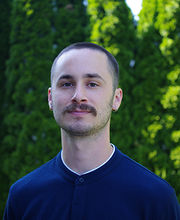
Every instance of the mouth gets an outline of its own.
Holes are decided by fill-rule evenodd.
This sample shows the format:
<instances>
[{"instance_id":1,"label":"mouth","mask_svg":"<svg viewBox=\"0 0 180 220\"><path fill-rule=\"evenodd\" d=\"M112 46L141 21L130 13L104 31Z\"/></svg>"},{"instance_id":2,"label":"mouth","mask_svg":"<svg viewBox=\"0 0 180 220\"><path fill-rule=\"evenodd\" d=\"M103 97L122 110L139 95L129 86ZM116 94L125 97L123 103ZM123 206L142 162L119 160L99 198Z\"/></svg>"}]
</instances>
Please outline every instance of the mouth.
<instances>
[{"instance_id":1,"label":"mouth","mask_svg":"<svg viewBox=\"0 0 180 220\"><path fill-rule=\"evenodd\" d=\"M75 116L82 116L87 114L91 112L88 111L80 110L75 110L67 112Z\"/></svg>"}]
</instances>

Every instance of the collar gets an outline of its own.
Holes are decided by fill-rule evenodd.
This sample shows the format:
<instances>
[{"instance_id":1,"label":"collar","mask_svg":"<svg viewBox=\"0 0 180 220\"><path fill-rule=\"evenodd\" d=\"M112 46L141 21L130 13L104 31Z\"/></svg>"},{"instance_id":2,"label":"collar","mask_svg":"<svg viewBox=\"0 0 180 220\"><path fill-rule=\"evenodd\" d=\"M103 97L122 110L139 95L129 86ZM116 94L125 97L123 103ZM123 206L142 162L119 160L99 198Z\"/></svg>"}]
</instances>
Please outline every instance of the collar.
<instances>
[{"instance_id":1,"label":"collar","mask_svg":"<svg viewBox=\"0 0 180 220\"><path fill-rule=\"evenodd\" d=\"M112 143L111 146L113 147L113 151L108 159L100 165L90 170L83 173L84 174L79 174L70 168L65 162L63 158L63 149L61 152L61 158L62 162L66 168L70 170L72 172L78 175L79 176L87 174L94 171L98 169L104 165L110 160L113 155L115 151L115 147Z\"/></svg>"},{"instance_id":2,"label":"collar","mask_svg":"<svg viewBox=\"0 0 180 220\"><path fill-rule=\"evenodd\" d=\"M92 170L87 172L84 174L79 175L68 168L67 167L63 162L61 156L62 151L59 152L55 158L55 162L54 167L55 165L55 170L59 173L61 180L67 182L72 182L70 183L75 184L79 181L83 179L83 184L93 182L98 180L98 179L103 177L109 173L117 167L121 162L120 158L122 157L122 153L118 150L116 146L113 145L114 149L114 151L110 158L104 163Z\"/></svg>"}]
</instances>

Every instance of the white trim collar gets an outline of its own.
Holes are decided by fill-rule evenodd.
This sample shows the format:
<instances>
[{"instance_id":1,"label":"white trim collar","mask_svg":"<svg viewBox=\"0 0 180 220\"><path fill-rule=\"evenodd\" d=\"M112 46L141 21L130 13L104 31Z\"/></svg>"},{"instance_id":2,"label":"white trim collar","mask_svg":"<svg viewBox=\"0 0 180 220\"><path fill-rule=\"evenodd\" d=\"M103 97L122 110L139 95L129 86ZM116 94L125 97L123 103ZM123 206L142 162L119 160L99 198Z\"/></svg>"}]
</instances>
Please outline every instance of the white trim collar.
<instances>
[{"instance_id":1,"label":"white trim collar","mask_svg":"<svg viewBox=\"0 0 180 220\"><path fill-rule=\"evenodd\" d=\"M87 174L94 171L98 169L104 165L110 160L113 155L115 151L115 147L112 143L111 146L113 147L113 151L108 159L103 163L97 167L94 168L81 174L78 173L71 169L65 162L63 158L63 149L61 152L61 159L66 168L72 172L80 176L86 174Z\"/></svg>"}]
</instances>

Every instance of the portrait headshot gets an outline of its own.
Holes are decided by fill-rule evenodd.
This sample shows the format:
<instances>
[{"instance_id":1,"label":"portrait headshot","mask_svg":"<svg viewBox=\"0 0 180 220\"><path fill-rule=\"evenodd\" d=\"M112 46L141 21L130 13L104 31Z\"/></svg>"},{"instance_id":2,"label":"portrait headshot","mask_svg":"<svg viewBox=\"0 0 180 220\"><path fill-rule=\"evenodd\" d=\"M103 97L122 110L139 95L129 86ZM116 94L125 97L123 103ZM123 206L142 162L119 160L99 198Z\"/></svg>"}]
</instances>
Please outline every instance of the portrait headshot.
<instances>
[{"instance_id":1,"label":"portrait headshot","mask_svg":"<svg viewBox=\"0 0 180 220\"><path fill-rule=\"evenodd\" d=\"M119 65L117 60L109 51L99 44L87 42L78 42L69 45L58 53L52 64L50 76L51 81L47 93L48 100L47 104L59 128L62 149L60 149L56 156L50 160L18 180L10 187L9 193L4 212L4 220L101 220L180 220L180 208L175 190L168 182L151 171L124 153L120 146L116 146L112 141L113 133L111 133L111 118L112 114L118 114L121 118L121 105L126 94L120 86L119 82L123 73L119 69Z\"/></svg>"}]
</instances>

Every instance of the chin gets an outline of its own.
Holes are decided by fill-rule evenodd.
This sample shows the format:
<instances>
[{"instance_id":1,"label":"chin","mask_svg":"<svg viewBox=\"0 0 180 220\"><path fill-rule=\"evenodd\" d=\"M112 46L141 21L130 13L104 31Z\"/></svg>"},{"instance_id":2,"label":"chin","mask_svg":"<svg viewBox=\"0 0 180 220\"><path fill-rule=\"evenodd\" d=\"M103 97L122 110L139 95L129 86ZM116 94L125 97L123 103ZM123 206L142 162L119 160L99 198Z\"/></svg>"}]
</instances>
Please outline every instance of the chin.
<instances>
[{"instance_id":1,"label":"chin","mask_svg":"<svg viewBox=\"0 0 180 220\"><path fill-rule=\"evenodd\" d=\"M85 126L81 126L75 125L76 126L61 127L65 132L73 136L80 136L80 137L92 135L94 132L93 132L95 129Z\"/></svg>"}]
</instances>

